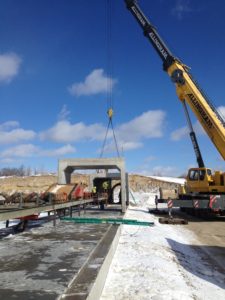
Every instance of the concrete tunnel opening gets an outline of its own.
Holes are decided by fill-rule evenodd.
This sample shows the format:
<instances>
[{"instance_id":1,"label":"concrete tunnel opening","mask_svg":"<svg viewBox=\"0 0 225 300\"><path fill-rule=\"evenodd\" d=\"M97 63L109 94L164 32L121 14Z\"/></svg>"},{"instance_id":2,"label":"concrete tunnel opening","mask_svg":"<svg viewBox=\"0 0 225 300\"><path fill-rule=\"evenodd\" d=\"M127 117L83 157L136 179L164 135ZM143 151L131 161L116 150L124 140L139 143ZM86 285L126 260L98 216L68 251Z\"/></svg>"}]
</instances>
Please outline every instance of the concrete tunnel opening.
<instances>
[{"instance_id":1,"label":"concrete tunnel opening","mask_svg":"<svg viewBox=\"0 0 225 300\"><path fill-rule=\"evenodd\" d=\"M71 183L71 177L73 172L79 171L83 170L88 171L92 170L97 172L89 174L89 188L91 189L95 186L99 192L104 192L103 183L107 182L109 189L108 201L113 203L114 195L114 187L120 185L120 196L121 212L125 213L127 206L129 202L129 196L128 175L125 171L125 160L122 158L99 158L97 159L67 159L59 160L58 165L58 184L65 185Z\"/></svg>"}]
</instances>

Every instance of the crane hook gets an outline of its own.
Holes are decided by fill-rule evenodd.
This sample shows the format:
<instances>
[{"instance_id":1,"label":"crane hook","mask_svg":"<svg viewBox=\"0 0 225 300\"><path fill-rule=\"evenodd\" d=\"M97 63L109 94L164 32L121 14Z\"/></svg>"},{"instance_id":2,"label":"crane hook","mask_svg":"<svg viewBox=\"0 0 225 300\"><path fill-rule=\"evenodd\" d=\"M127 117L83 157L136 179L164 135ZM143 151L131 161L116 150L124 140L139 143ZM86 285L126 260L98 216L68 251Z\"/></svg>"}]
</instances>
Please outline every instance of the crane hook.
<instances>
[{"instance_id":1,"label":"crane hook","mask_svg":"<svg viewBox=\"0 0 225 300\"><path fill-rule=\"evenodd\" d=\"M109 119L112 119L113 115L113 109L111 108L110 107L107 111L107 112Z\"/></svg>"}]
</instances>

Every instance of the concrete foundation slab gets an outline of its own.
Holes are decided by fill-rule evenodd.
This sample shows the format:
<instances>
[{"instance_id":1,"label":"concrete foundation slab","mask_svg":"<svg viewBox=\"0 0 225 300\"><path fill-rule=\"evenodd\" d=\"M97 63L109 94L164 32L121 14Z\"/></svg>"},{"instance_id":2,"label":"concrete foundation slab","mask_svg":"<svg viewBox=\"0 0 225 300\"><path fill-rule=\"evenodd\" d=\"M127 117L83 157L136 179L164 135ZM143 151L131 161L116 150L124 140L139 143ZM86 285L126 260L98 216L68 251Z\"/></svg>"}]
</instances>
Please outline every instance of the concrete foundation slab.
<instances>
[{"instance_id":1,"label":"concrete foundation slab","mask_svg":"<svg viewBox=\"0 0 225 300\"><path fill-rule=\"evenodd\" d=\"M115 227L111 225L101 224L67 224L58 221L55 228L48 222L44 227L30 230L18 235L9 237L1 240L0 263L0 298L9 300L14 299L33 299L37 300L42 299L55 299L66 292L69 283L75 279L77 273L85 270L84 265L88 266L88 269L93 271L92 274L97 275L99 267L104 260L104 247L100 246L101 240L107 249L106 241L110 242L113 238L113 234L116 233ZM109 216L116 216L120 215L119 211L111 211L106 214ZM83 285L80 291L80 296L88 294ZM93 276L91 280L86 285L91 290L93 283ZM97 214L100 218L103 214L96 210ZM91 216L95 215L94 211L91 211ZM89 215L88 210L85 216ZM86 276L82 278L88 280Z\"/></svg>"},{"instance_id":2,"label":"concrete foundation slab","mask_svg":"<svg viewBox=\"0 0 225 300\"><path fill-rule=\"evenodd\" d=\"M108 269L111 262L112 257L106 260L105 259L109 253L112 243L117 232L119 227L118 225L111 225L106 233L95 248L91 254L89 258L80 271L78 275L71 283L69 287L66 291L60 298L60 299L86 300L84 299L94 300L99 299L104 285Z\"/></svg>"}]
</instances>

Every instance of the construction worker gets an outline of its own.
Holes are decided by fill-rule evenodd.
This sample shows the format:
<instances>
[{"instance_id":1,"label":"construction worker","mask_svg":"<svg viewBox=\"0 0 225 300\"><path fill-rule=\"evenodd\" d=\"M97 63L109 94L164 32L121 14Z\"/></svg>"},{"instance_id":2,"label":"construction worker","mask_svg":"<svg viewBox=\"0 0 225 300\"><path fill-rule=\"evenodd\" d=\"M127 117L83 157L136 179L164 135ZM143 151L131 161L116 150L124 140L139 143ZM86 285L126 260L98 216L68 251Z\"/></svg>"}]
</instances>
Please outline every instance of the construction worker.
<instances>
[{"instance_id":1,"label":"construction worker","mask_svg":"<svg viewBox=\"0 0 225 300\"><path fill-rule=\"evenodd\" d=\"M93 186L92 191L93 194L95 195L97 191L96 186Z\"/></svg>"},{"instance_id":2,"label":"construction worker","mask_svg":"<svg viewBox=\"0 0 225 300\"><path fill-rule=\"evenodd\" d=\"M109 185L108 181L104 181L102 185L102 186L104 190L104 192L108 192L107 191L109 187Z\"/></svg>"}]
</instances>

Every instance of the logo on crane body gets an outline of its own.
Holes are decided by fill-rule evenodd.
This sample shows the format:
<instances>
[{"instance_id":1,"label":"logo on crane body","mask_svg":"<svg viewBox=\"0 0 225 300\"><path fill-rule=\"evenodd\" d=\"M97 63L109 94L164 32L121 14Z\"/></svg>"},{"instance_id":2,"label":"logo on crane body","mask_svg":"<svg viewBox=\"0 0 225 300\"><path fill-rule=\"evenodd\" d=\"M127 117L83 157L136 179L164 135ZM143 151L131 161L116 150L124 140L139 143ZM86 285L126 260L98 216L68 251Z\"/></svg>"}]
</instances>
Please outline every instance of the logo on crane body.
<instances>
[{"instance_id":1,"label":"logo on crane body","mask_svg":"<svg viewBox=\"0 0 225 300\"><path fill-rule=\"evenodd\" d=\"M206 113L205 111L199 103L198 101L193 94L187 94L187 95L191 101L191 102L197 110L201 116L203 120L204 120L210 130L213 126L213 123L211 121L209 117Z\"/></svg>"},{"instance_id":2,"label":"logo on crane body","mask_svg":"<svg viewBox=\"0 0 225 300\"><path fill-rule=\"evenodd\" d=\"M163 47L154 33L155 32L150 32L149 35L152 40L158 49L161 53L164 58L166 59L168 55L168 54Z\"/></svg>"},{"instance_id":3,"label":"logo on crane body","mask_svg":"<svg viewBox=\"0 0 225 300\"><path fill-rule=\"evenodd\" d=\"M138 11L135 6L132 6L131 8L137 17L139 21L140 21L143 26L145 26L146 22L139 12Z\"/></svg>"}]
</instances>

